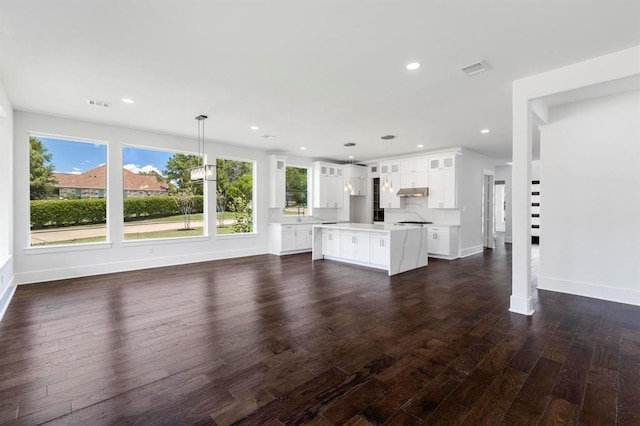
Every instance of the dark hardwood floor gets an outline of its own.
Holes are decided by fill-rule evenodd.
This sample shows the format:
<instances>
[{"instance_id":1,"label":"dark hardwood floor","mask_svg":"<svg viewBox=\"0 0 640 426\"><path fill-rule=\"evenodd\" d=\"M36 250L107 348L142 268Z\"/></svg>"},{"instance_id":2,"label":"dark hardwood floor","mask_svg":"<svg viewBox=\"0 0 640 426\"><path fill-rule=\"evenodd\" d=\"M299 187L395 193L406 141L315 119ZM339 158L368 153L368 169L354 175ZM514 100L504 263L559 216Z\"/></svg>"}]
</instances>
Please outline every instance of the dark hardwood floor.
<instances>
[{"instance_id":1,"label":"dark hardwood floor","mask_svg":"<svg viewBox=\"0 0 640 426\"><path fill-rule=\"evenodd\" d=\"M511 251L500 243L497 249L456 261L431 261L428 267L389 278L384 272L327 261L311 262L309 254L278 257L269 255L77 279L19 287L0 327L0 424L225 424L270 425L293 424L507 424L512 425L535 424L640 425L640 308L552 292L536 291L536 315L529 317L509 313Z\"/></svg>"}]
</instances>

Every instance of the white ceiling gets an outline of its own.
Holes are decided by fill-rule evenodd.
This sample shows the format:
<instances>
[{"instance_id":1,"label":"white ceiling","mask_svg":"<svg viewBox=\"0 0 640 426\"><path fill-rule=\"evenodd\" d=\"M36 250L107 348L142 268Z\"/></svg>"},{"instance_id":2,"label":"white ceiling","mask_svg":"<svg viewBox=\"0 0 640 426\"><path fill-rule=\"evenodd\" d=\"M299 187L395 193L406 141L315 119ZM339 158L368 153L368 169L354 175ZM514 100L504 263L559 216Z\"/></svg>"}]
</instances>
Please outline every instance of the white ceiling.
<instances>
[{"instance_id":1,"label":"white ceiling","mask_svg":"<svg viewBox=\"0 0 640 426\"><path fill-rule=\"evenodd\" d=\"M415 145L424 144L423 150L462 146L505 161L511 157L511 81L640 44L640 0L511 0L459 1L252 0L206 1L0 0L0 76L16 109L196 137L195 115L207 114L206 139L317 158L345 159L351 153L358 161L419 152ZM491 71L469 78L458 69L477 60L488 61ZM87 106L87 98L113 102L110 110ZM416 71L407 71L405 65L414 60L424 65ZM385 134L398 135L394 141L379 140ZM137 102L130 106L119 101L126 96ZM358 146L347 149L342 144L354 141ZM264 133L277 136L271 140L258 137ZM492 130L487 136L479 133L484 127ZM261 131L251 131L250 125L260 125Z\"/></svg>"}]
</instances>

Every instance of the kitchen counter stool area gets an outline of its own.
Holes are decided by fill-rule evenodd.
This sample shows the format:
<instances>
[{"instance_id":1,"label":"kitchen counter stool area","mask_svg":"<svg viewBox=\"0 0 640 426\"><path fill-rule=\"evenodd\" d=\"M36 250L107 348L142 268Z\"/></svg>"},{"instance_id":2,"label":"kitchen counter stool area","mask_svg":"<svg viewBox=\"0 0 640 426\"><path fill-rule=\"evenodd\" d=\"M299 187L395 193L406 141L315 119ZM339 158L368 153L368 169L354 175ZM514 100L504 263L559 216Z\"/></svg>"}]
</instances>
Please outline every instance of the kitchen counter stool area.
<instances>
[{"instance_id":1,"label":"kitchen counter stool area","mask_svg":"<svg viewBox=\"0 0 640 426\"><path fill-rule=\"evenodd\" d=\"M313 235L312 260L318 260L325 259L349 263L386 270L390 276L428 265L428 231L426 227L410 226L377 225L357 223L313 225Z\"/></svg>"}]
</instances>

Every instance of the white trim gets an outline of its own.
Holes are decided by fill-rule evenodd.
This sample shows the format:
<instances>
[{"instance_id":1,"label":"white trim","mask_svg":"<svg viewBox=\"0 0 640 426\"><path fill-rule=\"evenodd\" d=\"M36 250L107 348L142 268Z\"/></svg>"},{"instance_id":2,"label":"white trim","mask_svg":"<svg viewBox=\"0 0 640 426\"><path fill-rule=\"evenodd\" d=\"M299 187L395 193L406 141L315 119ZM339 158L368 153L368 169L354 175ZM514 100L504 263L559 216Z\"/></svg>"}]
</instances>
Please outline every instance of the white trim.
<instances>
[{"instance_id":1,"label":"white trim","mask_svg":"<svg viewBox=\"0 0 640 426\"><path fill-rule=\"evenodd\" d=\"M566 293L581 296L611 301L614 302L640 306L640 290L622 289L622 288L606 286L598 283L593 283L561 279L552 277L538 276L537 288L540 290L545 290Z\"/></svg>"},{"instance_id":2,"label":"white trim","mask_svg":"<svg viewBox=\"0 0 640 426\"><path fill-rule=\"evenodd\" d=\"M17 287L15 283L14 277L12 277L8 287L5 292L0 298L0 321L2 320L15 293Z\"/></svg>"},{"instance_id":3,"label":"white trim","mask_svg":"<svg viewBox=\"0 0 640 426\"><path fill-rule=\"evenodd\" d=\"M529 316L533 315L535 311L531 308L532 304L532 299L530 296L528 299L512 295L510 298L510 306L509 311L515 313Z\"/></svg>"},{"instance_id":4,"label":"white trim","mask_svg":"<svg viewBox=\"0 0 640 426\"><path fill-rule=\"evenodd\" d=\"M0 284L0 319L1 321L11 301L16 288L13 270L13 256L10 255L4 258L0 264L0 276L2 279L2 284ZM4 284L5 279L8 283Z\"/></svg>"},{"instance_id":5,"label":"white trim","mask_svg":"<svg viewBox=\"0 0 640 426\"><path fill-rule=\"evenodd\" d=\"M484 248L483 244L470 247L466 248L460 250L460 258L463 258L483 252Z\"/></svg>"},{"instance_id":6,"label":"white trim","mask_svg":"<svg viewBox=\"0 0 640 426\"><path fill-rule=\"evenodd\" d=\"M150 238L145 239L133 240L123 240L121 244L123 248L129 247L148 246L185 243L204 242L208 242L212 238L203 235L203 236L182 237L150 239Z\"/></svg>"},{"instance_id":7,"label":"white trim","mask_svg":"<svg viewBox=\"0 0 640 426\"><path fill-rule=\"evenodd\" d=\"M108 249L112 248L113 244L112 242L101 242L97 243L86 243L57 245L31 246L24 249L24 253L27 255L64 252L80 251L91 250Z\"/></svg>"},{"instance_id":8,"label":"white trim","mask_svg":"<svg viewBox=\"0 0 640 426\"><path fill-rule=\"evenodd\" d=\"M257 236L260 235L256 232L253 232L249 233L240 233L220 234L216 234L215 238L220 240L231 239L253 238L259 237Z\"/></svg>"},{"instance_id":9,"label":"white trim","mask_svg":"<svg viewBox=\"0 0 640 426\"><path fill-rule=\"evenodd\" d=\"M174 255L163 257L157 257L141 260L133 260L85 266L78 266L66 268L43 270L32 272L26 272L15 274L15 278L18 285L89 276L162 267L242 257L268 254L268 248L262 247L244 249L224 250L213 252L196 253L184 255Z\"/></svg>"}]
</instances>

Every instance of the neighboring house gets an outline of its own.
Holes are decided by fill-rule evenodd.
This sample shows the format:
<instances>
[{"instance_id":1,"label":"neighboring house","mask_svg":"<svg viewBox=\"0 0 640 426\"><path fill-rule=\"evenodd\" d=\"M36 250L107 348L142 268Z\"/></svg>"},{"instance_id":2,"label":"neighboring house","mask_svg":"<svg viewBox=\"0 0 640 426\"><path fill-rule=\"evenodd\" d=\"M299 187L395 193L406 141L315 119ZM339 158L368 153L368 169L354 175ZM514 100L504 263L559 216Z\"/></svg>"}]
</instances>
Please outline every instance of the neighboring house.
<instances>
[{"instance_id":1,"label":"neighboring house","mask_svg":"<svg viewBox=\"0 0 640 426\"><path fill-rule=\"evenodd\" d=\"M105 198L106 194L106 165L102 165L80 174L66 173L52 173L57 182L55 184L60 197L65 197L73 195L79 198ZM169 194L169 186L164 182L158 181L155 175L144 175L136 174L126 169L123 169L124 191L124 197L135 197L164 196Z\"/></svg>"}]
</instances>

